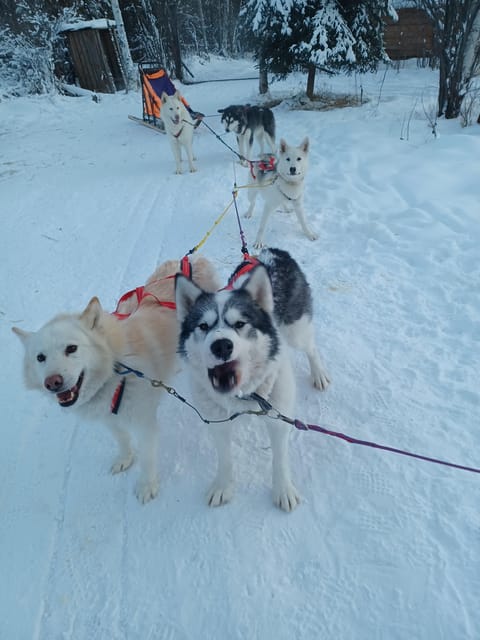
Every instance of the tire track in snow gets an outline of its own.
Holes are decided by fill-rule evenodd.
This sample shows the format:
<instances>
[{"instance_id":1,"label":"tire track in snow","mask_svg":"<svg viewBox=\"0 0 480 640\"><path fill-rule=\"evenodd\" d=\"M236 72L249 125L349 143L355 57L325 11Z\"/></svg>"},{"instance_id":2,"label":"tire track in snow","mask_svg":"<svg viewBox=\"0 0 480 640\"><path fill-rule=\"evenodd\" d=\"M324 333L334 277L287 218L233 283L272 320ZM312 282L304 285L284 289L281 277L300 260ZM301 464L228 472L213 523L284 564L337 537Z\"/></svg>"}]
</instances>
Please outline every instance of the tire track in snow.
<instances>
[{"instance_id":1,"label":"tire track in snow","mask_svg":"<svg viewBox=\"0 0 480 640\"><path fill-rule=\"evenodd\" d=\"M76 421L72 431L67 450L66 461L61 489L59 495L58 511L55 519L56 525L53 535L46 583L40 609L38 615L37 626L33 640L50 640L50 636L44 632L46 622L51 613L51 601L54 588L54 581L58 560L59 546L59 542L63 534L64 528L67 498L72 466L72 460L74 447L79 429L79 421Z\"/></svg>"},{"instance_id":2,"label":"tire track in snow","mask_svg":"<svg viewBox=\"0 0 480 640\"><path fill-rule=\"evenodd\" d=\"M176 257L172 255L164 255L165 237L161 232L165 226L171 227L180 189L180 183L172 190L170 181L167 194L161 193L157 184L150 180L142 189L130 208L129 219L135 220L136 236L132 242L119 281L120 291L143 283L161 260ZM130 609L129 579L130 573L129 562L132 556L132 548L138 540L132 541L130 520L132 507L127 491L122 498L122 530L121 535L119 600L118 604L119 616L119 630L123 638L127 639L132 629L132 621L128 619L127 614ZM162 615L162 620L150 628L144 640L178 640L183 637L181 630ZM152 240L155 234L154 228L158 228L159 245ZM139 211L144 212L141 222L137 221ZM155 255L147 250L154 246ZM153 505L147 505L143 509L153 508ZM168 221L164 214L169 211ZM152 256L152 264L147 263ZM160 197L163 197L160 207ZM161 220L155 221L161 216Z\"/></svg>"},{"instance_id":3,"label":"tire track in snow","mask_svg":"<svg viewBox=\"0 0 480 640\"><path fill-rule=\"evenodd\" d=\"M170 225L179 188L175 189L172 194L170 187L166 195L160 191L157 183L152 180L144 186L130 208L129 219L134 222L135 237L130 244L127 255L122 256L122 270L119 279L119 290L132 285L132 277L136 279L137 285L143 283L154 269L158 261L158 256L162 255L166 237L161 233L165 225ZM165 214L168 210L169 218L167 222ZM158 246L154 240L158 237ZM132 224L128 228L132 230Z\"/></svg>"}]
</instances>

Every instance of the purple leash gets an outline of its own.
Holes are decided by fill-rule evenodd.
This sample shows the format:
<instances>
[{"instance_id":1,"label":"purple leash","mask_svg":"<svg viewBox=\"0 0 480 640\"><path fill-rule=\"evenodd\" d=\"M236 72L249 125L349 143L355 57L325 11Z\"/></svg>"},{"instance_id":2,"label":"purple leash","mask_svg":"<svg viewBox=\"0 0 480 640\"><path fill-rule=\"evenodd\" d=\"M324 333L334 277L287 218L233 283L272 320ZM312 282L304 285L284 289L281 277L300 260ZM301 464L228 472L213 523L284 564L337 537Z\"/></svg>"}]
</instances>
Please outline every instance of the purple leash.
<instances>
[{"instance_id":1,"label":"purple leash","mask_svg":"<svg viewBox=\"0 0 480 640\"><path fill-rule=\"evenodd\" d=\"M195 411L202 421L207 424L228 422L234 420L242 415L250 415L265 416L273 419L277 419L287 423L302 431L315 431L322 434L341 439L351 444L355 444L385 451L457 469L474 473L480 473L480 469L457 464L403 450L369 441L358 439L343 433L327 429L318 425L305 423L297 419L290 418L282 414L271 405L269 401L255 393L244 397L245 400L254 400L260 407L260 411L249 410L233 414L226 419L210 420L203 417L197 408L180 395L173 387L168 386L161 381L150 378L143 373L117 361L113 370L120 375L133 374L150 382L153 387L161 387Z\"/></svg>"},{"instance_id":2,"label":"purple leash","mask_svg":"<svg viewBox=\"0 0 480 640\"><path fill-rule=\"evenodd\" d=\"M258 402L265 415L275 419L279 419L295 427L296 429L304 431L315 431L322 434L341 439L351 444L355 444L398 454L445 466L475 473L480 473L480 468L469 467L414 453L404 450L384 445L369 441L358 439L343 433L327 429L318 425L305 423L297 419L292 419L280 413L266 400L254 392L249 398Z\"/></svg>"},{"instance_id":3,"label":"purple leash","mask_svg":"<svg viewBox=\"0 0 480 640\"><path fill-rule=\"evenodd\" d=\"M469 467L418 454L369 441L358 439L347 435L343 433L334 431L312 424L306 424L297 419L290 422L296 429L307 431L311 430L330 436L338 438L352 444L356 444L395 453L406 456L458 469L475 473L480 473L480 468Z\"/></svg>"}]
</instances>

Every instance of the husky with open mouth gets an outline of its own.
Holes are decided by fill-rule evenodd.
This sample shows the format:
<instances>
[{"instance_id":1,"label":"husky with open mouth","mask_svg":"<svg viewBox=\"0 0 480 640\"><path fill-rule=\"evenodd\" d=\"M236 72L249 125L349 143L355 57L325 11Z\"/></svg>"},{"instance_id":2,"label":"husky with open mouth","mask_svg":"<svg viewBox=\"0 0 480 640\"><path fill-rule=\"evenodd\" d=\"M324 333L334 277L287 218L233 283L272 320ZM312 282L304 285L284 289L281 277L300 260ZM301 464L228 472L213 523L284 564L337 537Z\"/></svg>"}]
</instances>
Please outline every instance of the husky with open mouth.
<instances>
[{"instance_id":1,"label":"husky with open mouth","mask_svg":"<svg viewBox=\"0 0 480 640\"><path fill-rule=\"evenodd\" d=\"M180 323L179 352L187 363L197 404L205 417L211 420L226 419L233 413L259 408L251 394L257 394L268 401L283 414L292 416L294 410L295 384L288 345L304 351L308 358L314 386L322 390L327 387L329 380L316 349L312 319L312 299L309 285L299 266L287 252L277 249L264 249L250 265L242 264L233 274L226 288L213 294L205 291L181 275L176 275L176 297L177 313ZM282 422L266 418L273 454L273 502L286 511L292 511L300 501L299 495L291 479L288 456L288 440L291 427ZM232 422L208 425L214 436L218 457L218 471L207 497L210 506L219 506L229 501L233 494L233 475L231 449Z\"/></svg>"},{"instance_id":2,"label":"husky with open mouth","mask_svg":"<svg viewBox=\"0 0 480 640\"><path fill-rule=\"evenodd\" d=\"M140 472L135 494L143 504L158 495L157 462L158 429L157 418L157 407L162 395L161 391L133 375L121 375L118 371L119 362L166 383L172 377L175 366L178 335L178 326L174 305L174 277L180 262L172 260L162 264L144 286L126 294L114 314L104 311L95 296L82 313L57 315L36 332L30 332L14 327L13 331L19 336L25 348L24 363L24 376L27 388L43 391L64 410L76 410L84 412L89 419L103 422L110 428L118 443L119 453L111 468L112 474L124 471L132 465L135 455L130 435L136 435ZM201 287L214 291L218 287L213 268L204 257L192 260L192 277Z\"/></svg>"}]
</instances>

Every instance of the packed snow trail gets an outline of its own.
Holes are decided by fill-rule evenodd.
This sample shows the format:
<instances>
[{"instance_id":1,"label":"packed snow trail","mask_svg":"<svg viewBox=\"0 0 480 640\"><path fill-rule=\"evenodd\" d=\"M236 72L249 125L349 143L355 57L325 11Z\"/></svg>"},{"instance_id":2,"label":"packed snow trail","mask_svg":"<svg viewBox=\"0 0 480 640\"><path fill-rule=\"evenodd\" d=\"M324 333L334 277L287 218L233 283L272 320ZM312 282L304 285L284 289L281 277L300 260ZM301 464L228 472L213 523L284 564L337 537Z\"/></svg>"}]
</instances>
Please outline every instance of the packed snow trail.
<instances>
[{"instance_id":1,"label":"packed snow trail","mask_svg":"<svg viewBox=\"0 0 480 640\"><path fill-rule=\"evenodd\" d=\"M167 395L161 399L160 491L157 499L142 507L133 494L138 467L112 478L108 470L115 451L110 434L24 389L21 378L22 347L9 328L36 329L59 311L81 310L94 294L111 310L121 294L143 283L159 261L182 256L198 243L230 200L234 181L245 182L249 174L204 126L197 130L194 143L198 172L176 176L168 139L128 120L128 113L140 115L140 94L104 96L98 105L87 98L32 98L0 103L0 191L3 285L0 292L2 370L0 374L3 443L0 449L0 638L7 640L270 640L387 640L477 640L480 626L478 561L480 484L477 476L344 443L318 434L291 431L291 467L304 502L289 516L272 507L269 488L271 454L265 432L254 418L235 437L236 496L228 507L208 509L204 495L216 467L208 429L189 408ZM296 355L297 418L369 440L476 467L480 462L478 363L480 359L479 181L480 129L441 121L438 139L433 138L421 106L413 109L408 139L401 140L402 125L421 95L428 106L436 101L436 73L415 67L361 79L370 101L360 107L322 112L289 110L285 103L275 108L278 135L294 145L310 135L311 155L305 201L309 221L321 237L313 244L303 237L294 217L282 211L272 214L266 233L269 244L289 250L303 267L313 288L318 346L333 382L323 395L310 387L307 362ZM257 100L255 80L182 87L191 105L209 116L207 122L221 134L217 108ZM232 209L201 249L216 262L224 281L241 257L238 226ZM306 79L294 76L271 87L272 98L290 96ZM355 91L355 78L329 78L326 89ZM259 222L260 202L252 220L241 219L248 241L252 242ZM226 76L219 60L193 70L196 74ZM185 398L190 396L185 372L180 371L174 386ZM246 75L253 75L248 61L229 62ZM244 190L237 200L242 213L248 208Z\"/></svg>"}]
</instances>

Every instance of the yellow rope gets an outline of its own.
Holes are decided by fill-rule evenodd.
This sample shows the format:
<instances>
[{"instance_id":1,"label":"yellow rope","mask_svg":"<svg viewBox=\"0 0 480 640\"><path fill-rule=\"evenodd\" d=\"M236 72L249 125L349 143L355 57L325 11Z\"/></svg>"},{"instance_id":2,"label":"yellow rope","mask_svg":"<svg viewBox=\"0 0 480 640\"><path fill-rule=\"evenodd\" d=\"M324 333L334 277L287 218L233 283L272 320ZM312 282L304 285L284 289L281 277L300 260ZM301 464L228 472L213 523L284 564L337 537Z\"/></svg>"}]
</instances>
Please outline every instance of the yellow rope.
<instances>
[{"instance_id":1,"label":"yellow rope","mask_svg":"<svg viewBox=\"0 0 480 640\"><path fill-rule=\"evenodd\" d=\"M204 244L216 227L221 221L228 211L234 202L234 198L231 201L220 215L215 221L210 229L201 240L189 253L193 253L199 249Z\"/></svg>"},{"instance_id":2,"label":"yellow rope","mask_svg":"<svg viewBox=\"0 0 480 640\"><path fill-rule=\"evenodd\" d=\"M212 226L207 232L197 245L187 253L190 255L197 251L197 250L203 246L214 230L216 226L220 223L230 208L233 204L238 194L238 190L243 189L254 188L258 188L256 189L267 187L273 184L274 180L270 181L270 182L260 185L253 183L239 186L235 185L232 191L233 198L223 211L217 218Z\"/></svg>"}]
</instances>

